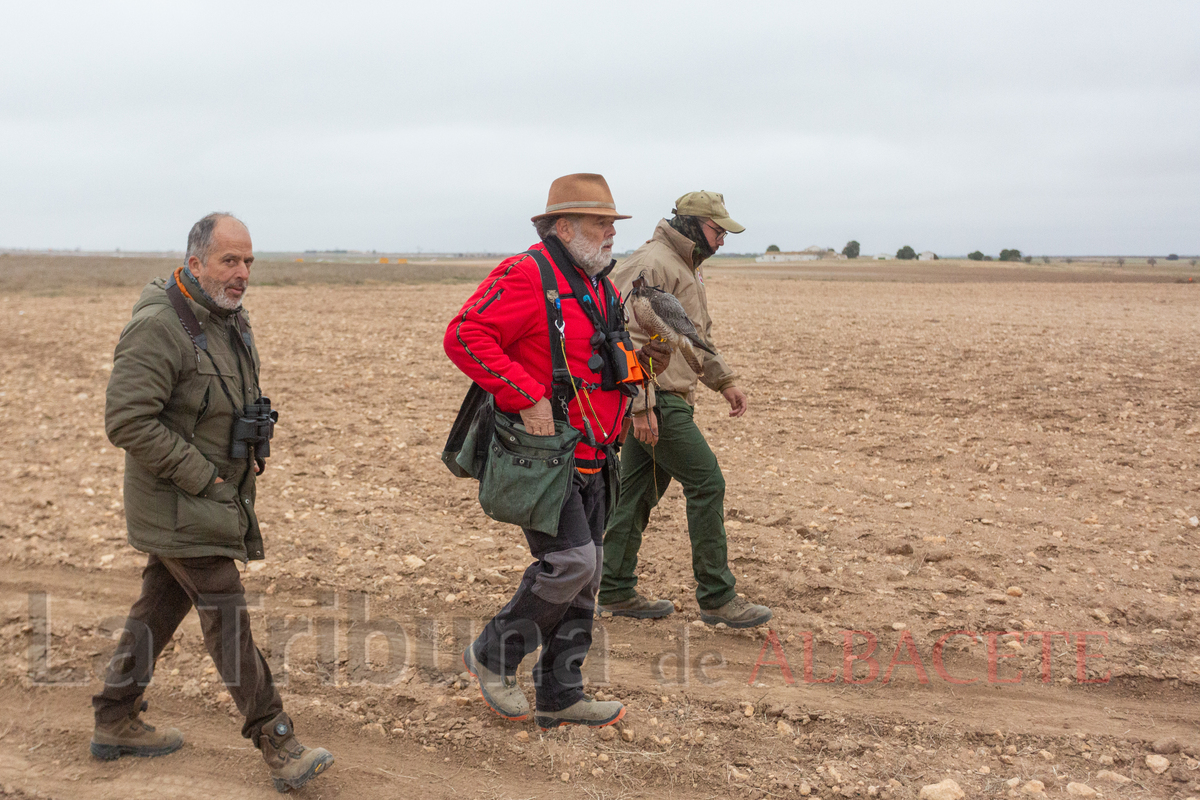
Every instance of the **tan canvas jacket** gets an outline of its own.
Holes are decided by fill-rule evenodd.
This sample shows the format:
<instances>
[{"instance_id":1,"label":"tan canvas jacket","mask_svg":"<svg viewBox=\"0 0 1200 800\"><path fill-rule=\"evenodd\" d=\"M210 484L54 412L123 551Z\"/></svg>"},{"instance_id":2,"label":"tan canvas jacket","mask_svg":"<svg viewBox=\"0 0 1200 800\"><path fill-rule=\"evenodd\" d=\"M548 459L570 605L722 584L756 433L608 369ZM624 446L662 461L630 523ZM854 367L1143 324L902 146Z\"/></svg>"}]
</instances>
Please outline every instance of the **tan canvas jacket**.
<instances>
[{"instance_id":1,"label":"tan canvas jacket","mask_svg":"<svg viewBox=\"0 0 1200 800\"><path fill-rule=\"evenodd\" d=\"M623 297L628 298L634 280L644 273L647 283L676 296L706 344L717 350L712 338L712 321L708 311L707 299L702 270L692 265L693 242L673 229L664 218L658 224L651 238L614 269L610 276ZM697 380L718 392L736 383L737 376L720 355L714 356L697 349L703 368L703 375L697 376L680 355L674 354L666 371L657 375L658 389L673 393L695 405ZM635 348L641 348L649 339L630 313L628 326ZM632 409L635 414L655 405L655 386L650 384L648 398L636 397Z\"/></svg>"}]
</instances>

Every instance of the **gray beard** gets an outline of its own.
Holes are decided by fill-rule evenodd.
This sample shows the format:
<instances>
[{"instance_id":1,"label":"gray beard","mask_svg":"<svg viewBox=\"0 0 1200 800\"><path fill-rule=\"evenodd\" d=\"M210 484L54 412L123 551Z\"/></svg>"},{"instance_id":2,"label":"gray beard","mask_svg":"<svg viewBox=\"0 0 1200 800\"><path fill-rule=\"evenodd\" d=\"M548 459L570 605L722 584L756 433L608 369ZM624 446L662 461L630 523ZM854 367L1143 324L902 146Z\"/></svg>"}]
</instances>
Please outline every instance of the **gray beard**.
<instances>
[{"instance_id":1,"label":"gray beard","mask_svg":"<svg viewBox=\"0 0 1200 800\"><path fill-rule=\"evenodd\" d=\"M604 270L611 262L611 255L605 255L602 250L606 245L611 247L612 239L606 239L596 243L586 241L580 236L576 236L571 242L565 245L567 250L589 277L594 277Z\"/></svg>"},{"instance_id":2,"label":"gray beard","mask_svg":"<svg viewBox=\"0 0 1200 800\"><path fill-rule=\"evenodd\" d=\"M241 299L234 300L227 295L225 286L214 281L206 277L197 277L196 279L202 289L212 302L220 308L227 310L234 311L238 309L241 305ZM245 292L242 293L244 298Z\"/></svg>"}]
</instances>

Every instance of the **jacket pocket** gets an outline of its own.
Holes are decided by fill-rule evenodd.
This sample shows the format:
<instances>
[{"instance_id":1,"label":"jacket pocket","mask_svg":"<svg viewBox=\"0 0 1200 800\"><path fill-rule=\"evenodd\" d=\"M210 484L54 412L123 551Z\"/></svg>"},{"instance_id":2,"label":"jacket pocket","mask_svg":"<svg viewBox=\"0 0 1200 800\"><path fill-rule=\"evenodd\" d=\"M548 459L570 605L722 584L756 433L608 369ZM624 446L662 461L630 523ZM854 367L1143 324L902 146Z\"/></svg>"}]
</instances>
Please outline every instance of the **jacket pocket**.
<instances>
[{"instance_id":1,"label":"jacket pocket","mask_svg":"<svg viewBox=\"0 0 1200 800\"><path fill-rule=\"evenodd\" d=\"M179 490L171 481L157 478L127 456L126 461L124 485L125 514L129 530L137 541L149 544L170 536L175 524L175 495Z\"/></svg>"},{"instance_id":2,"label":"jacket pocket","mask_svg":"<svg viewBox=\"0 0 1200 800\"><path fill-rule=\"evenodd\" d=\"M499 290L485 301L476 311L476 315L482 315L485 310L502 295L504 289L500 288Z\"/></svg>"},{"instance_id":3,"label":"jacket pocket","mask_svg":"<svg viewBox=\"0 0 1200 800\"><path fill-rule=\"evenodd\" d=\"M175 532L179 545L199 545L204 544L239 547L243 545L244 534L239 506L239 498L236 485L231 482L213 484L206 496L191 495L177 488L176 496Z\"/></svg>"}]
</instances>

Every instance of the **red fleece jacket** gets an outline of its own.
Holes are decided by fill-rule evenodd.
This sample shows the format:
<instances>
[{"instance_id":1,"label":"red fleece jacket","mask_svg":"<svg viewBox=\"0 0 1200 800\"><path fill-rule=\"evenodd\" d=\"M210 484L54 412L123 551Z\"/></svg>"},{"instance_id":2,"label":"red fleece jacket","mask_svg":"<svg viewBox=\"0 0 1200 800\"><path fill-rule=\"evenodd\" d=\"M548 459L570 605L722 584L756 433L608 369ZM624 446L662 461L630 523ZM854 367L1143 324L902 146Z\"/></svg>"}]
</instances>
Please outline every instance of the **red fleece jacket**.
<instances>
[{"instance_id":1,"label":"red fleece jacket","mask_svg":"<svg viewBox=\"0 0 1200 800\"><path fill-rule=\"evenodd\" d=\"M497 408L511 414L530 407L543 397L550 397L552 389L550 342L544 296L537 261L524 253L503 260L479 286L449 324L444 340L444 349L453 364L495 397ZM601 446L616 441L626 409L626 398L621 392L600 390L600 375L586 366L594 351L590 340L596 329L577 302L569 297L562 302L567 365L572 375L586 382L591 403L580 394L595 438ZM576 461L581 468L596 467L604 455L582 441L576 449ZM604 293L617 291L605 278L597 291L585 274L584 281L601 313L609 307ZM572 394L568 408L571 425L584 432L580 403ZM570 294L570 288L559 269L555 270L560 295ZM541 250L553 264L553 258L541 242L531 248Z\"/></svg>"}]
</instances>

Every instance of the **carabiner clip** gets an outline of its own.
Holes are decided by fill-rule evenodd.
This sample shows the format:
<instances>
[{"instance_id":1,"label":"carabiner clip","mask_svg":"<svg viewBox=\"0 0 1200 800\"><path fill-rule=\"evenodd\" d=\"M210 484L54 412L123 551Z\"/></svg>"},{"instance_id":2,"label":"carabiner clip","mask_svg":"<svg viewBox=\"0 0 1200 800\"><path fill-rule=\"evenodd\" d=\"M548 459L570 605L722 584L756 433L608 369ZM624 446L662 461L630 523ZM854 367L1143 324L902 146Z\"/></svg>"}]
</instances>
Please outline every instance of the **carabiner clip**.
<instances>
[{"instance_id":1,"label":"carabiner clip","mask_svg":"<svg viewBox=\"0 0 1200 800\"><path fill-rule=\"evenodd\" d=\"M559 319L554 322L556 328L561 336L565 337L565 325L563 319Z\"/></svg>"}]
</instances>

